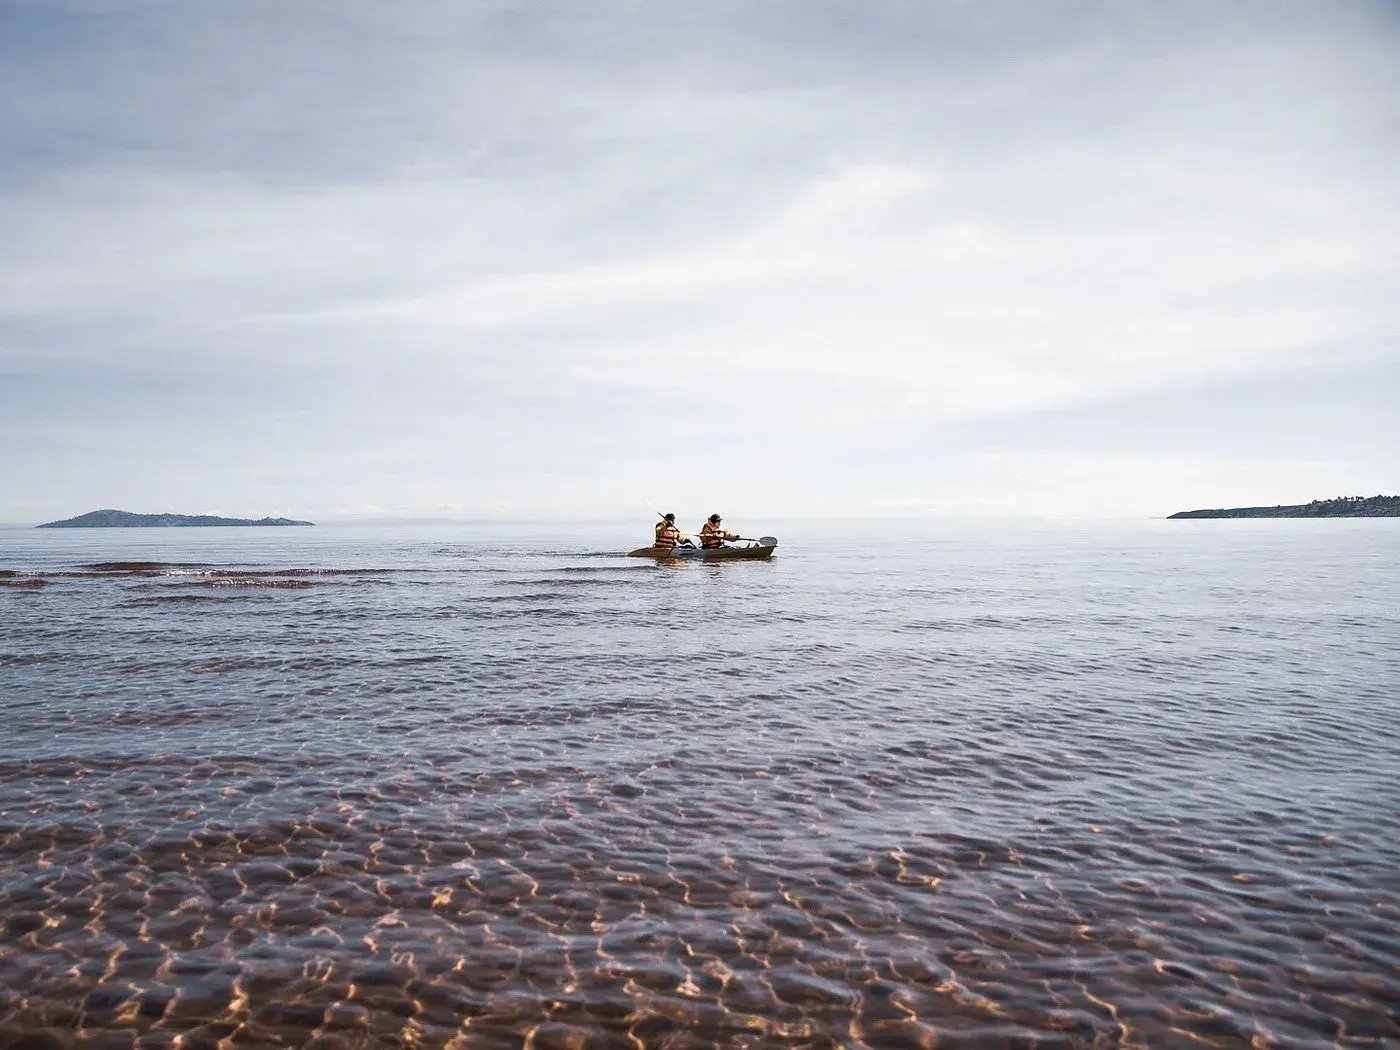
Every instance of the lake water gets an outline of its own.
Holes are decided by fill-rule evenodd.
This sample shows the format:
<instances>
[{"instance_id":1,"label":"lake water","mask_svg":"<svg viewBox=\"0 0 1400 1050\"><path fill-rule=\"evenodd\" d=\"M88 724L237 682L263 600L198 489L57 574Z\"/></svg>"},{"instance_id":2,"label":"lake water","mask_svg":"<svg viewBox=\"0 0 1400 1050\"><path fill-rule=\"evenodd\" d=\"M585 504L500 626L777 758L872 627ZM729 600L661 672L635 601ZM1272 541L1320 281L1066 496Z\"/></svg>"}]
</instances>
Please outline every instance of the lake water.
<instances>
[{"instance_id":1,"label":"lake water","mask_svg":"<svg viewBox=\"0 0 1400 1050\"><path fill-rule=\"evenodd\" d=\"M0 835L0 1046L161 1046L806 1047L1400 1046L1400 520L1092 523L753 524L783 541L772 563L656 565L615 555L648 540L651 524L394 528L0 531Z\"/></svg>"}]
</instances>

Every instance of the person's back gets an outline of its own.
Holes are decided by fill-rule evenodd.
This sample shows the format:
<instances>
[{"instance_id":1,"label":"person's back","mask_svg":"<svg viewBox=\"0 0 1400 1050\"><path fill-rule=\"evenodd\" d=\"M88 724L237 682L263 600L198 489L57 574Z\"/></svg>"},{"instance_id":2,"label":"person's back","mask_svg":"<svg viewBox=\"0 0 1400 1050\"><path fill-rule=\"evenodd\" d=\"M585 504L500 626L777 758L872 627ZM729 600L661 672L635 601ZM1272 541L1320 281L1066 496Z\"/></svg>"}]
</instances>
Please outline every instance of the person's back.
<instances>
[{"instance_id":1,"label":"person's back","mask_svg":"<svg viewBox=\"0 0 1400 1050\"><path fill-rule=\"evenodd\" d=\"M675 524L675 515L671 513L666 513L655 527L655 534L654 547L669 550L677 547L681 539L681 532Z\"/></svg>"}]
</instances>

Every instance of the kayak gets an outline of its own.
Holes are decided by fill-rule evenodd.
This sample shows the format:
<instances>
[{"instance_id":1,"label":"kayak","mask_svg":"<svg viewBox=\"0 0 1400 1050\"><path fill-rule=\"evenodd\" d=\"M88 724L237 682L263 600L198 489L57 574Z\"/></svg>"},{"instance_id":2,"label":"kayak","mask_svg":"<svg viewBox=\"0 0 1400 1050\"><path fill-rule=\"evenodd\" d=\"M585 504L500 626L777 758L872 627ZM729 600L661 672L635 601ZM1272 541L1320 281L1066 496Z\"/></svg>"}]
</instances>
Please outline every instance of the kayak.
<instances>
[{"instance_id":1,"label":"kayak","mask_svg":"<svg viewBox=\"0 0 1400 1050\"><path fill-rule=\"evenodd\" d=\"M777 545L776 537L766 536L745 546L725 546L709 549L694 547L658 548L654 546L641 548L629 552L628 557L651 558L658 560L696 560L707 561L734 560L770 560Z\"/></svg>"}]
</instances>

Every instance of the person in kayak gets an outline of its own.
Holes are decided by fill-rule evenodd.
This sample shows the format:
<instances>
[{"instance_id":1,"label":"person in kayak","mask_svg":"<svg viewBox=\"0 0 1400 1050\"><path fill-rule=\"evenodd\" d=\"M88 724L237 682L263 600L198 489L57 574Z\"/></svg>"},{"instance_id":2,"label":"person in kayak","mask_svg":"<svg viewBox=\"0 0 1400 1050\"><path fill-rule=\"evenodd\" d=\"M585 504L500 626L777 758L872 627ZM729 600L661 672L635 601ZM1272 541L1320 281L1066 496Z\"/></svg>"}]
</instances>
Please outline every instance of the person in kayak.
<instances>
[{"instance_id":1,"label":"person in kayak","mask_svg":"<svg viewBox=\"0 0 1400 1050\"><path fill-rule=\"evenodd\" d=\"M705 549L713 549L721 547L724 541L738 539L739 535L721 527L722 517L717 513L711 515L704 523L700 530L701 545Z\"/></svg>"},{"instance_id":2,"label":"person in kayak","mask_svg":"<svg viewBox=\"0 0 1400 1050\"><path fill-rule=\"evenodd\" d=\"M675 513L665 513L655 527L655 540L654 544L655 548L671 550L677 547L681 541L682 535L680 530L675 524Z\"/></svg>"}]
</instances>

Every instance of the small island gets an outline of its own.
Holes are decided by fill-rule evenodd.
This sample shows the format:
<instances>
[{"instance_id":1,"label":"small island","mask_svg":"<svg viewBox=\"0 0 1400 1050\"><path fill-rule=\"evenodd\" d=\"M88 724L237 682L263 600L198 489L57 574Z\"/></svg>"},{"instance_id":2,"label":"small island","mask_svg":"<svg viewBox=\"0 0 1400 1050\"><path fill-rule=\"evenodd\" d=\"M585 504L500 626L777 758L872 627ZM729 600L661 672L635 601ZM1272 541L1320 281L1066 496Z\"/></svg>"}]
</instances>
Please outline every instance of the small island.
<instances>
[{"instance_id":1,"label":"small island","mask_svg":"<svg viewBox=\"0 0 1400 1050\"><path fill-rule=\"evenodd\" d=\"M1371 497L1355 496L1313 501L1303 505L1281 505L1270 507L1250 507L1227 509L1208 509L1185 511L1169 515L1170 519L1274 518L1373 517L1400 517L1400 496L1375 495Z\"/></svg>"},{"instance_id":2,"label":"small island","mask_svg":"<svg viewBox=\"0 0 1400 1050\"><path fill-rule=\"evenodd\" d=\"M157 514L142 514L104 508L72 518L40 524L37 528L212 527L311 526L312 522L270 517L259 519L230 518L207 515Z\"/></svg>"}]
</instances>

